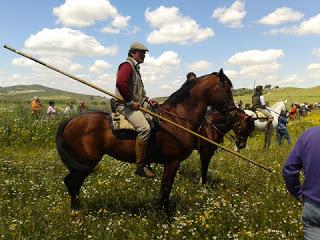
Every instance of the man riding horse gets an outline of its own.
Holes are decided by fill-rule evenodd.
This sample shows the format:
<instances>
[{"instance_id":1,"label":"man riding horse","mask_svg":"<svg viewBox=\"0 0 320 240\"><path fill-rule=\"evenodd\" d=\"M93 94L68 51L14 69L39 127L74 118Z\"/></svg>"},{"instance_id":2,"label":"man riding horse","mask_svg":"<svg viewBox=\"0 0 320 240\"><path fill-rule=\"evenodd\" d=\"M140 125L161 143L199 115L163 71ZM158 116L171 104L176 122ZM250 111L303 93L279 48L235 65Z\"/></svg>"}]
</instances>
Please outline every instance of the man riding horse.
<instances>
[{"instance_id":1,"label":"man riding horse","mask_svg":"<svg viewBox=\"0 0 320 240\"><path fill-rule=\"evenodd\" d=\"M273 117L271 113L268 109L266 105L265 100L263 94L263 86L259 85L260 86L257 86L255 90L255 94L252 97L252 107L253 111L258 111L262 113L266 117L268 121L267 120L266 130L269 130L273 120Z\"/></svg>"},{"instance_id":2,"label":"man riding horse","mask_svg":"<svg viewBox=\"0 0 320 240\"><path fill-rule=\"evenodd\" d=\"M139 70L140 68L139 64L144 63L145 54L148 50L142 43L133 43L130 47L126 61L120 64L117 74L116 87L116 94L124 99L124 104L119 104L118 111L123 115L124 115L137 132L137 135L135 148L136 162L137 168L134 174L144 177L154 178L155 174L151 168L144 163L145 159L148 142L151 130L150 126L143 112L138 109L146 102L152 106L156 106L158 104L155 100L147 98L146 94Z\"/></svg>"}]
</instances>

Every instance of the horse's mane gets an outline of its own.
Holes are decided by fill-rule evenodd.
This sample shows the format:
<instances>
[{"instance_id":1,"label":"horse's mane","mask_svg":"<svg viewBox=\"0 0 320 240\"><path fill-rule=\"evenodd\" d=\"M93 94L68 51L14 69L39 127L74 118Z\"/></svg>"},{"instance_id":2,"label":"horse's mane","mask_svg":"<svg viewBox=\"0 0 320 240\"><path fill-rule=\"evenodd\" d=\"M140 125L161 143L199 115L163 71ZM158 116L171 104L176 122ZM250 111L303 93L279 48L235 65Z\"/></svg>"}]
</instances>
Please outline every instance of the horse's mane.
<instances>
[{"instance_id":1,"label":"horse's mane","mask_svg":"<svg viewBox=\"0 0 320 240\"><path fill-rule=\"evenodd\" d=\"M189 98L190 96L191 89L197 84L204 78L207 76L212 75L218 76L220 78L220 82L224 84L228 84L232 89L232 84L229 78L224 74L222 70L221 69L219 73L215 72L211 73L212 74L207 74L197 78L190 81L186 81L178 90L171 95L169 97L164 103L166 103L170 105L171 106L175 106L180 103Z\"/></svg>"}]
</instances>

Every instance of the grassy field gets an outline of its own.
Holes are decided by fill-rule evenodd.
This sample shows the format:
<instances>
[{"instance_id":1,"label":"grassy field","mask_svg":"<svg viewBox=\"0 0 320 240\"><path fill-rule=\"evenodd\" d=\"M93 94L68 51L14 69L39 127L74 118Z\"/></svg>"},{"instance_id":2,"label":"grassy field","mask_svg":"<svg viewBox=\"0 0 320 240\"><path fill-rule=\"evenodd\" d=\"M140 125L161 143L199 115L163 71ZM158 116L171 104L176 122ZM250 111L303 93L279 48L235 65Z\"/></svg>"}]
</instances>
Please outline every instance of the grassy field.
<instances>
[{"instance_id":1,"label":"grassy field","mask_svg":"<svg viewBox=\"0 0 320 240\"><path fill-rule=\"evenodd\" d=\"M258 134L249 139L247 147L240 153L255 161L274 169L276 173L271 174L244 161L224 151L218 151L213 157L209 171L209 183L205 188L200 185L199 157L196 151L182 164L175 181L171 196L171 218L156 208L163 167L159 165L155 166L157 178L153 180L142 179L134 175L134 166L105 156L94 172L87 178L80 195L84 209L82 215L76 219L70 215L69 197L62 180L67 173L56 152L54 139L57 124L65 118L62 114L53 119L42 118L36 120L31 117L28 103L7 104L2 102L0 106L0 169L0 239L260 239L302 239L302 227L300 222L301 206L286 190L280 173L284 162L292 147L285 143L281 146L276 146L274 137L270 151L262 153L263 136ZM289 123L289 129L293 144L306 128L320 125L320 113L314 110L309 116ZM272 90L268 96L279 94L279 100L284 99L284 94ZM319 89L309 99L316 102ZM223 145L229 146L228 140ZM307 97L301 93L301 97Z\"/></svg>"},{"instance_id":2,"label":"grassy field","mask_svg":"<svg viewBox=\"0 0 320 240\"><path fill-rule=\"evenodd\" d=\"M316 87L303 89L305 88L290 88L290 87L274 89L270 90L264 92L265 99L269 102L270 106L276 102L279 101L283 101L287 100L287 104L289 107L292 102L301 103L301 102L310 103L320 102L320 86ZM240 96L235 96L234 98L238 103L241 99L245 105L246 102L247 103L251 103L251 95L246 94L248 95Z\"/></svg>"}]
</instances>

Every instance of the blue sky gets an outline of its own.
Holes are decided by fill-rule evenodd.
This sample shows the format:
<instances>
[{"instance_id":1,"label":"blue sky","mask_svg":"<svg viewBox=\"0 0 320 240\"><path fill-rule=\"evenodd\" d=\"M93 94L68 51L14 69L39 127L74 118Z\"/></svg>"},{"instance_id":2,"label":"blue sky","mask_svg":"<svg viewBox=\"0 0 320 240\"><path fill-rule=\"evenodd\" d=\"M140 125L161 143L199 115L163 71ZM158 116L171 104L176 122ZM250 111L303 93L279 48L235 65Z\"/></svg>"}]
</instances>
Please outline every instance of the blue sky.
<instances>
[{"instance_id":1,"label":"blue sky","mask_svg":"<svg viewBox=\"0 0 320 240\"><path fill-rule=\"evenodd\" d=\"M117 67L126 57L131 42L139 41L146 45L150 50L141 68L143 79L147 93L150 97L168 96L180 87L189 71L193 71L199 76L223 69L233 83L235 88L252 88L254 81L258 84L275 86L310 87L319 85L320 71L320 0L314 0L245 0L204 0L200 1L168 0L161 1L87 0L30 0L26 1L4 0L1 5L0 26L0 39L1 45L7 44L90 82L109 91L114 91ZM30 62L7 50L2 47L0 62L0 86L39 84L64 90L83 93L98 94L90 88L34 63Z\"/></svg>"}]
</instances>

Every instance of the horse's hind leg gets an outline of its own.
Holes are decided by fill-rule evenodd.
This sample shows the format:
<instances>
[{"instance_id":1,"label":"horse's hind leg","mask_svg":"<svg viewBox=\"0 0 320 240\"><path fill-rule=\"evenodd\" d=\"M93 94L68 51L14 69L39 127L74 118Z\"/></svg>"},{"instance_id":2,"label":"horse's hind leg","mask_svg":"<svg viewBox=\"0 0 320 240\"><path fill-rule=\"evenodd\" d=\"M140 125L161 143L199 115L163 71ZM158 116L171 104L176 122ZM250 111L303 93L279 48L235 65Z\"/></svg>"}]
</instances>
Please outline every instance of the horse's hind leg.
<instances>
[{"instance_id":1,"label":"horse's hind leg","mask_svg":"<svg viewBox=\"0 0 320 240\"><path fill-rule=\"evenodd\" d=\"M71 209L74 210L80 210L81 208L79 197L79 195L80 189L85 179L89 174L89 172L79 172L73 171L71 170L69 174L64 178L64 182L68 190L69 194L71 198Z\"/></svg>"}]
</instances>

